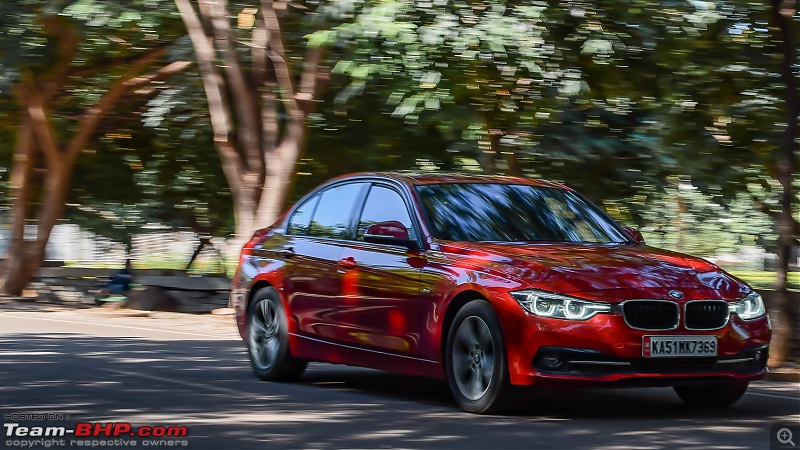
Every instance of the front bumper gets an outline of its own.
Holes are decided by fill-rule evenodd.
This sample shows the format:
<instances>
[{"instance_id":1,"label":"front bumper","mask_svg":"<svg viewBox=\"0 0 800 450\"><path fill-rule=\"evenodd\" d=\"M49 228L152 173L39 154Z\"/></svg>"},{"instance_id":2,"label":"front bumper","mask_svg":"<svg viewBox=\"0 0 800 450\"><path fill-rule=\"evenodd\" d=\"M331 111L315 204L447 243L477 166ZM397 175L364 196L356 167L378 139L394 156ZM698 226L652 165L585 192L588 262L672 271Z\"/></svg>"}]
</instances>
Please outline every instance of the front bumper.
<instances>
[{"instance_id":1,"label":"front bumper","mask_svg":"<svg viewBox=\"0 0 800 450\"><path fill-rule=\"evenodd\" d=\"M623 358L611 356L598 351L558 347L541 347L534 358L533 365L538 374L538 382L567 383L573 380L585 380L585 384L620 381L653 386L672 385L704 378L726 378L744 381L749 381L761 378L766 372L766 364L768 357L768 346L760 345L731 356L719 357L637 358Z\"/></svg>"},{"instance_id":2,"label":"front bumper","mask_svg":"<svg viewBox=\"0 0 800 450\"><path fill-rule=\"evenodd\" d=\"M506 343L510 380L513 385L526 385L541 384L619 386L627 385L660 386L718 379L752 381L765 377L771 331L767 316L745 322L733 314L725 326L719 330L697 331L680 328L668 331L641 331L630 328L619 314L600 314L586 321L572 321L560 319L548 319L517 311L507 310L501 315ZM717 336L717 357L644 358L642 348L643 336ZM552 364L554 355L558 355L561 364Z\"/></svg>"}]
</instances>

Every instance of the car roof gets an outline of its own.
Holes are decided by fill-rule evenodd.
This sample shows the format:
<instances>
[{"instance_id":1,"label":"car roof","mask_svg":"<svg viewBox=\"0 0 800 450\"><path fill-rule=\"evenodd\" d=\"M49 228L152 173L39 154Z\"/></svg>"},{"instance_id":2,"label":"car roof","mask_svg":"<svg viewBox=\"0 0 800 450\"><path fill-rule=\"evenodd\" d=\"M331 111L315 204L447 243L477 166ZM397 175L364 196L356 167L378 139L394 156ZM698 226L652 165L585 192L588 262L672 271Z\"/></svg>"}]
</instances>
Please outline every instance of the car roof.
<instances>
[{"instance_id":1,"label":"car roof","mask_svg":"<svg viewBox=\"0 0 800 450\"><path fill-rule=\"evenodd\" d=\"M552 187L573 190L562 184L550 181L520 177L500 175L492 175L476 173L439 171L407 171L386 171L354 173L337 177L336 180L363 178L386 178L404 182L413 186L439 184L517 184Z\"/></svg>"}]
</instances>

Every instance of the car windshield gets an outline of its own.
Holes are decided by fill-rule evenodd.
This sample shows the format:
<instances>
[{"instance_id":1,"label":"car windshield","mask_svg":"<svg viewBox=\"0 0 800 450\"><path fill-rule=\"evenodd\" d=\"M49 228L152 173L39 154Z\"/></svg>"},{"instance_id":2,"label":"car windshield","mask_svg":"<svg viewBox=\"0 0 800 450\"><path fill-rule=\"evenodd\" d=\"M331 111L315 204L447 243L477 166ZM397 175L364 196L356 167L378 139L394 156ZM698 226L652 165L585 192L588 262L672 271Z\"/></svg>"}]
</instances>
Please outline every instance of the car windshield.
<instances>
[{"instance_id":1,"label":"car windshield","mask_svg":"<svg viewBox=\"0 0 800 450\"><path fill-rule=\"evenodd\" d=\"M461 241L530 242L615 243L629 243L628 239L618 227L594 206L569 190L539 186L507 184L455 183L423 185L416 188L434 236L439 239Z\"/></svg>"}]
</instances>

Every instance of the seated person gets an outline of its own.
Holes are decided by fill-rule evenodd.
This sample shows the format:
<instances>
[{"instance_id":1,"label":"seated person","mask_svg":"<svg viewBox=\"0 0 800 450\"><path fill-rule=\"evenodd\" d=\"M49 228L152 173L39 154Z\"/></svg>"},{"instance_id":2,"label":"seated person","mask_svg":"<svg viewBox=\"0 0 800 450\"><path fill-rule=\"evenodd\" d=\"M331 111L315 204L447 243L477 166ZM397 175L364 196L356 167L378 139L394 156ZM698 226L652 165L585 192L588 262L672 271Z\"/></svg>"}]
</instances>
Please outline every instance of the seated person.
<instances>
[{"instance_id":1,"label":"seated person","mask_svg":"<svg viewBox=\"0 0 800 450\"><path fill-rule=\"evenodd\" d=\"M114 273L111 277L107 287L110 294L123 294L128 291L133 278L132 271L131 261L127 260L124 268Z\"/></svg>"}]
</instances>

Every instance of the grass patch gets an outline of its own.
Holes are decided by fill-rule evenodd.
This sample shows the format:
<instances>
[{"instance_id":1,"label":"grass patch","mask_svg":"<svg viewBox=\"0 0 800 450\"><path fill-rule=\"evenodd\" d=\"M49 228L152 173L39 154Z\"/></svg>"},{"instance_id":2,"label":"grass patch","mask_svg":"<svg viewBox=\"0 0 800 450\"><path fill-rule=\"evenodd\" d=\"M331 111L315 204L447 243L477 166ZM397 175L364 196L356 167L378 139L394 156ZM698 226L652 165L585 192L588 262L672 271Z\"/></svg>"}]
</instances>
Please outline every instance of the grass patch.
<instances>
[{"instance_id":1,"label":"grass patch","mask_svg":"<svg viewBox=\"0 0 800 450\"><path fill-rule=\"evenodd\" d=\"M755 288L760 289L774 289L777 281L777 272L761 271L730 271L731 274L743 280ZM800 290L800 272L790 272L788 275L788 280L789 288L793 290Z\"/></svg>"},{"instance_id":2,"label":"grass patch","mask_svg":"<svg viewBox=\"0 0 800 450\"><path fill-rule=\"evenodd\" d=\"M137 259L132 262L133 269L165 269L170 270L185 271L190 274L205 275L218 275L224 273L229 277L233 275L237 264L237 260L221 262L215 258L210 257L203 255L194 262L188 271L185 270L189 257L173 255L163 255L163 256L143 258ZM63 266L74 268L78 267L83 268L94 268L101 269L118 270L124 267L124 262L70 261L64 261Z\"/></svg>"},{"instance_id":3,"label":"grass patch","mask_svg":"<svg viewBox=\"0 0 800 450\"><path fill-rule=\"evenodd\" d=\"M134 261L134 269L163 269L184 270L189 258L170 255L164 255L160 257L147 258ZM769 271L747 271L729 270L728 272L758 289L774 289L777 279L777 273ZM223 267L217 259L199 258L188 272L194 274L218 274L225 272L230 278L234 274L238 261L234 260L226 261ZM123 266L119 264L103 262L95 263L84 261L64 261L64 267L84 267L118 269ZM789 272L789 289L800 290L800 272Z\"/></svg>"}]
</instances>

